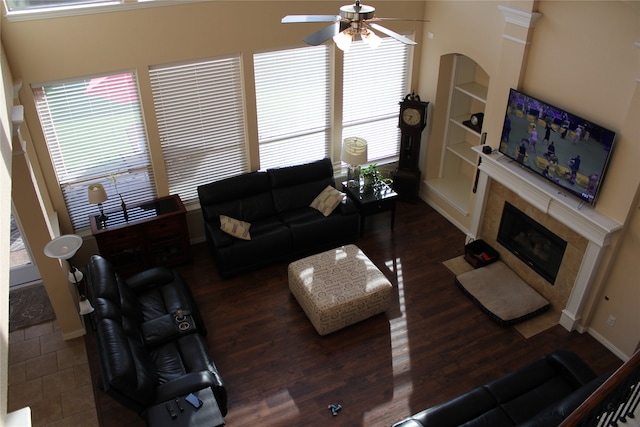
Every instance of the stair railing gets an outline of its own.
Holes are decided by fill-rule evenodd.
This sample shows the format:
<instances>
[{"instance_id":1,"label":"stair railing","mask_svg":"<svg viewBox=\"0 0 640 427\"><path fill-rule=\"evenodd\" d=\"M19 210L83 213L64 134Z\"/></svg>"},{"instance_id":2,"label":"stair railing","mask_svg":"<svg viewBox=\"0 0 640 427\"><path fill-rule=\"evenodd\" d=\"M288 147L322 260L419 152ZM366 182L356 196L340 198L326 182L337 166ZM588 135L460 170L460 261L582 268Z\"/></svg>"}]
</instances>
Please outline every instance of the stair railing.
<instances>
[{"instance_id":1,"label":"stair railing","mask_svg":"<svg viewBox=\"0 0 640 427\"><path fill-rule=\"evenodd\" d=\"M640 403L640 349L634 355L617 370L571 414L558 427L585 427L589 426L608 427L616 427L620 423L626 422L627 418L634 418Z\"/></svg>"}]
</instances>

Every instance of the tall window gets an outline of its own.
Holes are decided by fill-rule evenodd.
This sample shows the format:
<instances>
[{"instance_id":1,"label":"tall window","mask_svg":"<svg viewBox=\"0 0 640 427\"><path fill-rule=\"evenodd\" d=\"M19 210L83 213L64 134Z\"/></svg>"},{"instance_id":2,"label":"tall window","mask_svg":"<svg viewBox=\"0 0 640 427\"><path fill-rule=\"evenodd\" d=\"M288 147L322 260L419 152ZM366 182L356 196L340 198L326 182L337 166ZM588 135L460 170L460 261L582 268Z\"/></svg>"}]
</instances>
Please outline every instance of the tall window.
<instances>
[{"instance_id":1,"label":"tall window","mask_svg":"<svg viewBox=\"0 0 640 427\"><path fill-rule=\"evenodd\" d=\"M155 67L150 70L152 90L170 193L179 194L184 203L197 202L197 186L249 171L244 129L244 116L240 59L238 55L199 62Z\"/></svg>"},{"instance_id":2,"label":"tall window","mask_svg":"<svg viewBox=\"0 0 640 427\"><path fill-rule=\"evenodd\" d=\"M87 186L93 183L103 183L110 199L105 203L105 210L119 208L119 192L127 203L147 201L156 195L141 112L135 75L131 72L49 84L32 86L40 121L59 184L69 213L73 228L77 230L89 226L89 214L96 214L96 207L88 204Z\"/></svg>"},{"instance_id":3,"label":"tall window","mask_svg":"<svg viewBox=\"0 0 640 427\"><path fill-rule=\"evenodd\" d=\"M54 8L67 7L87 5L105 3L109 2L106 0L4 0L8 11L24 10L39 9ZM111 3L119 3L119 0L111 1Z\"/></svg>"},{"instance_id":4,"label":"tall window","mask_svg":"<svg viewBox=\"0 0 640 427\"><path fill-rule=\"evenodd\" d=\"M315 160L328 156L330 152L330 95L329 48L325 45L320 45L258 54L254 55L254 63L260 159L260 165L263 169Z\"/></svg>"},{"instance_id":5,"label":"tall window","mask_svg":"<svg viewBox=\"0 0 640 427\"><path fill-rule=\"evenodd\" d=\"M343 97L343 138L354 136L365 138L368 143L368 162L374 162L387 159L391 160L398 156L400 132L397 127L398 121L399 103L406 96L409 58L409 47L388 37L382 39L382 44L373 50L362 41L353 42L349 51L344 54Z\"/></svg>"}]
</instances>

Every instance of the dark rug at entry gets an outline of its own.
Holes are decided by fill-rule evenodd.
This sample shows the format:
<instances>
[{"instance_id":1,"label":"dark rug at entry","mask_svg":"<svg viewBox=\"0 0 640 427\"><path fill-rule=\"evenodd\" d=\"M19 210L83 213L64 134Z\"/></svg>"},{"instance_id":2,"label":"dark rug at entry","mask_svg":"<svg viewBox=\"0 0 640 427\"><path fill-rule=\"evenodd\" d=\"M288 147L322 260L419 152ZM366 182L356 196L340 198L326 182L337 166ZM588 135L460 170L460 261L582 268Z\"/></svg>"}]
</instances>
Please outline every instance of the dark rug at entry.
<instances>
[{"instance_id":1,"label":"dark rug at entry","mask_svg":"<svg viewBox=\"0 0 640 427\"><path fill-rule=\"evenodd\" d=\"M43 284L40 284L9 291L9 330L12 331L55 319L55 314Z\"/></svg>"}]
</instances>

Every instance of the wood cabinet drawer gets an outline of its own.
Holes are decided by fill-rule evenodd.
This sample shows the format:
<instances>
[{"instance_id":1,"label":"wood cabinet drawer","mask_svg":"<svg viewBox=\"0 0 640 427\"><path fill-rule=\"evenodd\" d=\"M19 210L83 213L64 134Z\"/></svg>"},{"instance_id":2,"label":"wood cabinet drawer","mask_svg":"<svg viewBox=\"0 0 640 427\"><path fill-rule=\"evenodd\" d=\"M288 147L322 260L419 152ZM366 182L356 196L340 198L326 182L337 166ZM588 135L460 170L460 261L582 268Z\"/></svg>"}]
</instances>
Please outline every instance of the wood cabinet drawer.
<instances>
[{"instance_id":1,"label":"wood cabinet drawer","mask_svg":"<svg viewBox=\"0 0 640 427\"><path fill-rule=\"evenodd\" d=\"M145 220L121 222L109 229L107 224L97 228L93 219L92 230L99 248L100 254L111 262L117 272L125 276L159 265L173 266L191 261L190 243L186 221L186 211L178 196L169 196L144 204L147 209L157 203L166 205L167 201L174 203L174 209L168 211L161 209L156 210L161 213L154 217L146 217Z\"/></svg>"}]
</instances>

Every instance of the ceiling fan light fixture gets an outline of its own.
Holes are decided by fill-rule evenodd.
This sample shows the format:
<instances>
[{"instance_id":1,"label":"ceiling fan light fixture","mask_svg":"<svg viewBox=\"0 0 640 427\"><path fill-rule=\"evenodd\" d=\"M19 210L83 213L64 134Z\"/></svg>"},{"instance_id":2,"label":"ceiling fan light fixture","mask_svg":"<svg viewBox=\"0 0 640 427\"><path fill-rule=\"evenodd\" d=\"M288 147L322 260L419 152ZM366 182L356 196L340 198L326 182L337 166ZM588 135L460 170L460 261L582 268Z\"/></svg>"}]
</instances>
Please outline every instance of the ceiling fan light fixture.
<instances>
[{"instance_id":1,"label":"ceiling fan light fixture","mask_svg":"<svg viewBox=\"0 0 640 427\"><path fill-rule=\"evenodd\" d=\"M382 43L382 39L369 29L366 29L361 35L362 40L370 47L374 49L378 47Z\"/></svg>"},{"instance_id":2,"label":"ceiling fan light fixture","mask_svg":"<svg viewBox=\"0 0 640 427\"><path fill-rule=\"evenodd\" d=\"M351 46L352 38L352 34L348 31L351 29L346 29L333 37L333 39L336 44L338 48L345 52L348 52Z\"/></svg>"}]
</instances>

